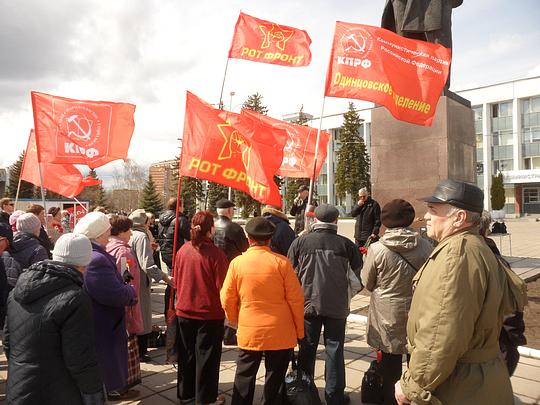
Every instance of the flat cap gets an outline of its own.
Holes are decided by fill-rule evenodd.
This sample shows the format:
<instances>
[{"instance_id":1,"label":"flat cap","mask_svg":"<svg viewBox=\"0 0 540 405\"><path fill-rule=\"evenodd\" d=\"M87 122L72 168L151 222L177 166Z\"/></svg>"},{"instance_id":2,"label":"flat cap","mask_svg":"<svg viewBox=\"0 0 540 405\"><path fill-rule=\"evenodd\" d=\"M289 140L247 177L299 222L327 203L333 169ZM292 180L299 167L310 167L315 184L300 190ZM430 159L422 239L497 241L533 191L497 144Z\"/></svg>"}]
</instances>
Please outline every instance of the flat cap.
<instances>
[{"instance_id":1,"label":"flat cap","mask_svg":"<svg viewBox=\"0 0 540 405\"><path fill-rule=\"evenodd\" d=\"M302 185L298 188L298 192L309 191L309 187L306 185Z\"/></svg>"},{"instance_id":2,"label":"flat cap","mask_svg":"<svg viewBox=\"0 0 540 405\"><path fill-rule=\"evenodd\" d=\"M474 212L482 213L483 209L483 204L484 194L482 190L475 185L470 183L448 179L438 183L432 196L421 198L420 201L424 201L430 203L446 203L459 208Z\"/></svg>"},{"instance_id":3,"label":"flat cap","mask_svg":"<svg viewBox=\"0 0 540 405\"><path fill-rule=\"evenodd\" d=\"M227 199L221 199L216 202L216 208L226 209L227 208L235 207L235 204L231 201Z\"/></svg>"},{"instance_id":4,"label":"flat cap","mask_svg":"<svg viewBox=\"0 0 540 405\"><path fill-rule=\"evenodd\" d=\"M314 213L317 220L321 222L332 223L337 220L339 216L339 212L335 206L327 204L322 204L314 209Z\"/></svg>"},{"instance_id":5,"label":"flat cap","mask_svg":"<svg viewBox=\"0 0 540 405\"><path fill-rule=\"evenodd\" d=\"M275 225L263 217L259 216L252 219L246 224L245 229L248 235L254 239L270 239L275 231Z\"/></svg>"}]
</instances>

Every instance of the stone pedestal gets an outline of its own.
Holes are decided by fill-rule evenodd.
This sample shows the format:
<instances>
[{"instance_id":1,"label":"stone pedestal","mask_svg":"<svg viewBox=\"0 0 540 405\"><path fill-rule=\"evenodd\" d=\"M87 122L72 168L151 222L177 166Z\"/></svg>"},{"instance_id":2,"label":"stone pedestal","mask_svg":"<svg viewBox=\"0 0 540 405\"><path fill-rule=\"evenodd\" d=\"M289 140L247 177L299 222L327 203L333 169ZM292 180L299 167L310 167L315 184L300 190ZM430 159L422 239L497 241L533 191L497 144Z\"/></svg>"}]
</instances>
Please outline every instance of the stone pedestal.
<instances>
[{"instance_id":1,"label":"stone pedestal","mask_svg":"<svg viewBox=\"0 0 540 405\"><path fill-rule=\"evenodd\" d=\"M414 206L417 217L423 217L426 211L426 204L416 199L431 195L437 183L448 178L476 183L475 165L476 161L476 145L473 112L469 106L452 98L444 96L439 100L434 120L431 127L420 126L396 120L383 106L372 110L371 142L371 175L373 196L382 206L392 199L399 198L407 200Z\"/></svg>"}]
</instances>

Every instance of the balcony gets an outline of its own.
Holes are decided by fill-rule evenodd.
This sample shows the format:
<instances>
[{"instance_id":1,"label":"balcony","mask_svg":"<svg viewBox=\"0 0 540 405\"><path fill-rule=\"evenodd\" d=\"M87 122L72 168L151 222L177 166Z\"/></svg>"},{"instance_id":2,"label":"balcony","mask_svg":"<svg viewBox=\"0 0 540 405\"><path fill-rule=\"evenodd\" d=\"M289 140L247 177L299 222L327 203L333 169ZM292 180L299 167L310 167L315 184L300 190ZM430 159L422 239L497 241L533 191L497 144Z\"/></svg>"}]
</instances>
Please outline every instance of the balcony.
<instances>
[{"instance_id":1,"label":"balcony","mask_svg":"<svg viewBox=\"0 0 540 405\"><path fill-rule=\"evenodd\" d=\"M540 126L540 112L532 112L530 113L526 113L522 114L522 125L524 128L528 128L538 126Z\"/></svg>"},{"instance_id":2,"label":"balcony","mask_svg":"<svg viewBox=\"0 0 540 405\"><path fill-rule=\"evenodd\" d=\"M523 157L525 157L540 156L540 142L535 142L531 143L527 142L522 144L522 151Z\"/></svg>"},{"instance_id":3,"label":"balcony","mask_svg":"<svg viewBox=\"0 0 540 405\"><path fill-rule=\"evenodd\" d=\"M481 134L483 133L483 129L482 120L475 120L474 124L475 126L475 133L477 134Z\"/></svg>"},{"instance_id":4,"label":"balcony","mask_svg":"<svg viewBox=\"0 0 540 405\"><path fill-rule=\"evenodd\" d=\"M492 149L492 160L496 160L511 159L513 158L513 145L503 145L499 146L493 146Z\"/></svg>"},{"instance_id":5,"label":"balcony","mask_svg":"<svg viewBox=\"0 0 540 405\"><path fill-rule=\"evenodd\" d=\"M478 148L477 146L476 151L476 161L478 162L482 162L483 160L483 148Z\"/></svg>"},{"instance_id":6,"label":"balcony","mask_svg":"<svg viewBox=\"0 0 540 405\"><path fill-rule=\"evenodd\" d=\"M512 130L512 116L505 116L507 117L502 117L492 118L492 131L494 132L499 131Z\"/></svg>"}]
</instances>

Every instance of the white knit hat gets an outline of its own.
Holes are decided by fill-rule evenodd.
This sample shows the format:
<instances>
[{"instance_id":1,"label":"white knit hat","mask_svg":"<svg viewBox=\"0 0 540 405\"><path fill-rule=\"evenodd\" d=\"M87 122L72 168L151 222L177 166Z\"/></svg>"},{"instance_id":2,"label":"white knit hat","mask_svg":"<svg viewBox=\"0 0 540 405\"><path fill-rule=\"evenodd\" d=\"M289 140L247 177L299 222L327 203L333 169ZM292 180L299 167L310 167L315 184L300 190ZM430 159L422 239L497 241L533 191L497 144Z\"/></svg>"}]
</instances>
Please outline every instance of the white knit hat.
<instances>
[{"instance_id":1,"label":"white knit hat","mask_svg":"<svg viewBox=\"0 0 540 405\"><path fill-rule=\"evenodd\" d=\"M91 262L92 248L91 242L88 237L82 234L67 233L60 236L58 240L56 241L52 255L53 260L67 264L77 266L86 266Z\"/></svg>"},{"instance_id":2,"label":"white knit hat","mask_svg":"<svg viewBox=\"0 0 540 405\"><path fill-rule=\"evenodd\" d=\"M95 239L107 231L111 226L108 217L104 213L100 212L90 212L83 217L76 225L73 230L73 234L74 233L82 234L86 236L90 239Z\"/></svg>"},{"instance_id":3,"label":"white knit hat","mask_svg":"<svg viewBox=\"0 0 540 405\"><path fill-rule=\"evenodd\" d=\"M21 215L17 218L16 227L17 231L30 233L35 235L39 235L40 230L41 226L41 221L37 216L32 213L26 213Z\"/></svg>"},{"instance_id":4,"label":"white knit hat","mask_svg":"<svg viewBox=\"0 0 540 405\"><path fill-rule=\"evenodd\" d=\"M129 215L129 219L133 220L133 225L136 226L144 226L148 220L148 218L144 209L136 209Z\"/></svg>"}]
</instances>

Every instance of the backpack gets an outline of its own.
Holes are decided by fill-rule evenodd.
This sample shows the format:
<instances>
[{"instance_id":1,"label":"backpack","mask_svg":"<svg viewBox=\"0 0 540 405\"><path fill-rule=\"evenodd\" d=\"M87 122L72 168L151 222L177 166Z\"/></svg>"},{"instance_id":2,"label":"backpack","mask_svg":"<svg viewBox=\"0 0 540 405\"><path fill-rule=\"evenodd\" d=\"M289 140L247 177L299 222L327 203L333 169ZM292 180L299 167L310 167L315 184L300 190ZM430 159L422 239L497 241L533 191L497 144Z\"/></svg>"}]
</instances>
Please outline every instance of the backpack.
<instances>
[{"instance_id":1,"label":"backpack","mask_svg":"<svg viewBox=\"0 0 540 405\"><path fill-rule=\"evenodd\" d=\"M491 234L507 234L507 228L504 222L495 222L492 226Z\"/></svg>"}]
</instances>

